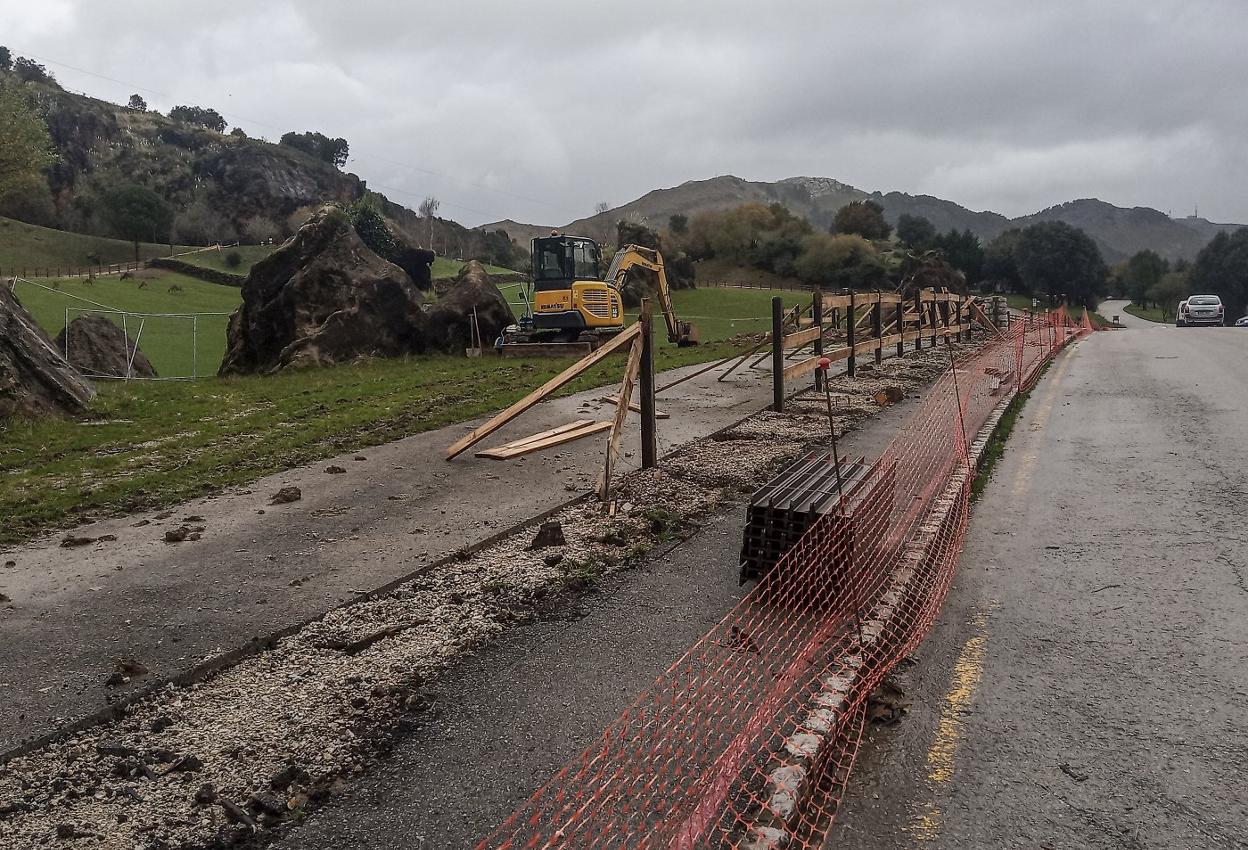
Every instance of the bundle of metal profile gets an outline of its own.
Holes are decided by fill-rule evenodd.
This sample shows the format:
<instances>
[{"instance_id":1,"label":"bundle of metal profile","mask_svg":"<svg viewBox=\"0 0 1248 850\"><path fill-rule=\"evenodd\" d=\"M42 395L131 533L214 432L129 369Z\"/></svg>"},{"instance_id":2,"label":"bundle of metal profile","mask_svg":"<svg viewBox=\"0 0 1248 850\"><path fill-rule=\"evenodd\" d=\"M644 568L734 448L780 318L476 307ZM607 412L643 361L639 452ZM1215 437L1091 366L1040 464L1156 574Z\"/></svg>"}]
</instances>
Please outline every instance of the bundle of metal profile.
<instances>
[{"instance_id":1,"label":"bundle of metal profile","mask_svg":"<svg viewBox=\"0 0 1248 850\"><path fill-rule=\"evenodd\" d=\"M864 458L841 463L839 475L830 450L818 448L801 456L755 493L748 508L741 555L740 582L760 578L788 552L819 517L839 511L838 502L843 496L847 513L868 472Z\"/></svg>"}]
</instances>

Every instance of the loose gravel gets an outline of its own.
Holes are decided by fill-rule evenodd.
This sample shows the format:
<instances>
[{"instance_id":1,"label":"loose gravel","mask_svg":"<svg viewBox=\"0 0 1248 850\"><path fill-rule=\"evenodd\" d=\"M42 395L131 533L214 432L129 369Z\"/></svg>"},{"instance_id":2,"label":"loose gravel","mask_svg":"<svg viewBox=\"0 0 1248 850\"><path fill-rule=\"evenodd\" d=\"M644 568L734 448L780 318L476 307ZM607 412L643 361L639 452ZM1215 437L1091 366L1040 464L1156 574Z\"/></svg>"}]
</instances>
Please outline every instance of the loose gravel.
<instances>
[{"instance_id":1,"label":"loose gravel","mask_svg":"<svg viewBox=\"0 0 1248 850\"><path fill-rule=\"evenodd\" d=\"M784 463L827 432L826 400L812 396L795 399L785 413L762 412L722 433L688 444L658 468L629 474L616 483L614 516L594 501L577 502L550 519L561 524L566 545L530 549L537 527L527 527L486 549L445 563L381 596L336 609L276 645L197 685L171 686L129 708L121 719L66 737L0 767L0 848L55 846L137 850L220 847L258 838L337 792L393 739L399 725L435 706L437 675L458 657L484 645L514 623L537 616L554 599L589 588L605 574L629 567L655 546L686 534L715 507L759 487ZM844 432L878 409L872 396L884 386L899 386L910 395L949 364L943 347L876 366L856 380L843 377L831 380L837 431Z\"/></svg>"}]
</instances>

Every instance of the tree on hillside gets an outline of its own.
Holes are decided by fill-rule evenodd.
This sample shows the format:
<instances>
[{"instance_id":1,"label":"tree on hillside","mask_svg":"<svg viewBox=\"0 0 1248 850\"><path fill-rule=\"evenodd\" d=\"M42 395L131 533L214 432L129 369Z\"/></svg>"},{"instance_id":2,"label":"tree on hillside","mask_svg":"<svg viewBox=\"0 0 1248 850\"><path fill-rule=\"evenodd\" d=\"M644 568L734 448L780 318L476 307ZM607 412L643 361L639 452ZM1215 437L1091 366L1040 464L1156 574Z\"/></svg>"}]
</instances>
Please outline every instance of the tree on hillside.
<instances>
[{"instance_id":1,"label":"tree on hillside","mask_svg":"<svg viewBox=\"0 0 1248 850\"><path fill-rule=\"evenodd\" d=\"M394 260L398 253L398 244L381 211L375 195L368 193L347 208L348 217L360 238L367 246L384 259Z\"/></svg>"},{"instance_id":2,"label":"tree on hillside","mask_svg":"<svg viewBox=\"0 0 1248 850\"><path fill-rule=\"evenodd\" d=\"M1021 232L1014 254L1024 289L1034 295L1045 295L1053 305L1064 300L1094 310L1106 287L1107 269L1096 244L1085 232L1062 221L1047 221L1030 225Z\"/></svg>"},{"instance_id":3,"label":"tree on hillside","mask_svg":"<svg viewBox=\"0 0 1248 850\"><path fill-rule=\"evenodd\" d=\"M594 215L605 213L611 209L610 204L605 201L601 201L594 205Z\"/></svg>"},{"instance_id":4,"label":"tree on hillside","mask_svg":"<svg viewBox=\"0 0 1248 850\"><path fill-rule=\"evenodd\" d=\"M668 226L672 233L679 235L685 234L688 229L688 217L683 214L674 214L669 217Z\"/></svg>"},{"instance_id":5,"label":"tree on hillside","mask_svg":"<svg viewBox=\"0 0 1248 850\"><path fill-rule=\"evenodd\" d=\"M893 230L884 218L882 206L871 200L852 202L840 208L836 214L833 225L833 232L840 234L856 234L871 240L880 240L887 239Z\"/></svg>"},{"instance_id":6,"label":"tree on hillside","mask_svg":"<svg viewBox=\"0 0 1248 850\"><path fill-rule=\"evenodd\" d=\"M1248 228L1240 228L1232 234L1220 232L1198 253L1190 272L1191 293L1218 295L1224 303L1227 317L1231 321L1248 313Z\"/></svg>"},{"instance_id":7,"label":"tree on hillside","mask_svg":"<svg viewBox=\"0 0 1248 850\"><path fill-rule=\"evenodd\" d=\"M1133 303L1144 307L1152 300L1151 293L1169 269L1168 263L1154 251L1146 249L1138 252L1129 258L1121 272L1120 278L1127 294Z\"/></svg>"},{"instance_id":8,"label":"tree on hillside","mask_svg":"<svg viewBox=\"0 0 1248 850\"><path fill-rule=\"evenodd\" d=\"M985 247L982 274L983 279L1007 291L1014 292L1023 292L1023 284L1014 253L1022 231L1013 227L998 235Z\"/></svg>"},{"instance_id":9,"label":"tree on hillside","mask_svg":"<svg viewBox=\"0 0 1248 850\"><path fill-rule=\"evenodd\" d=\"M235 126L237 127L232 128L229 134L230 136L238 138L248 138L247 134L243 128Z\"/></svg>"},{"instance_id":10,"label":"tree on hillside","mask_svg":"<svg viewBox=\"0 0 1248 850\"><path fill-rule=\"evenodd\" d=\"M31 105L21 90L13 86L0 86L0 195L6 195L22 185L30 186L33 178L38 178L45 167L50 165L57 159L52 152L47 124ZM45 182L43 191L48 192Z\"/></svg>"},{"instance_id":11,"label":"tree on hillside","mask_svg":"<svg viewBox=\"0 0 1248 850\"><path fill-rule=\"evenodd\" d=\"M1170 272L1161 276L1146 295L1146 299L1156 304L1161 309L1163 321L1168 321L1176 318L1177 308L1178 303L1187 297L1191 292L1189 276L1186 272Z\"/></svg>"},{"instance_id":12,"label":"tree on hillside","mask_svg":"<svg viewBox=\"0 0 1248 850\"><path fill-rule=\"evenodd\" d=\"M170 110L168 118L179 122L201 126L219 133L223 133L227 125L225 119L214 109L195 106L179 105Z\"/></svg>"},{"instance_id":13,"label":"tree on hillside","mask_svg":"<svg viewBox=\"0 0 1248 850\"><path fill-rule=\"evenodd\" d=\"M0 71L9 72L12 68L12 57L11 52L8 47L0 46Z\"/></svg>"},{"instance_id":14,"label":"tree on hillside","mask_svg":"<svg viewBox=\"0 0 1248 850\"><path fill-rule=\"evenodd\" d=\"M932 241L932 246L942 251L951 265L963 273L968 284L978 284L983 276L984 250L978 237L968 228L964 231L954 229L938 236Z\"/></svg>"},{"instance_id":15,"label":"tree on hillside","mask_svg":"<svg viewBox=\"0 0 1248 850\"><path fill-rule=\"evenodd\" d=\"M832 235L816 232L808 235L803 241L803 251L795 263L795 275L806 283L831 289L844 288L870 288L879 286L885 278L885 269L874 246L858 234L842 234Z\"/></svg>"},{"instance_id":16,"label":"tree on hillside","mask_svg":"<svg viewBox=\"0 0 1248 850\"><path fill-rule=\"evenodd\" d=\"M12 64L13 71L22 82L33 82L57 86L55 78L42 64L30 59L19 57Z\"/></svg>"},{"instance_id":17,"label":"tree on hillside","mask_svg":"<svg viewBox=\"0 0 1248 850\"><path fill-rule=\"evenodd\" d=\"M148 108L145 99L136 93L131 95L128 102L127 108L132 111L141 112L145 112Z\"/></svg>"},{"instance_id":18,"label":"tree on hillside","mask_svg":"<svg viewBox=\"0 0 1248 850\"><path fill-rule=\"evenodd\" d=\"M174 216L172 209L160 196L146 187L135 184L128 184L111 189L105 192L102 198L102 210L107 221L116 235L134 242L136 263L139 259L139 241L163 242L168 239Z\"/></svg>"},{"instance_id":19,"label":"tree on hillside","mask_svg":"<svg viewBox=\"0 0 1248 850\"><path fill-rule=\"evenodd\" d=\"M930 220L922 216L907 214L903 214L899 217L896 229L896 233L899 241L906 246L916 250L926 250L931 247L937 235L935 227Z\"/></svg>"},{"instance_id":20,"label":"tree on hillside","mask_svg":"<svg viewBox=\"0 0 1248 850\"><path fill-rule=\"evenodd\" d=\"M339 168L346 164L349 157L349 144L344 138L331 138L319 132L309 131L304 133L288 132L281 136L279 144L293 148Z\"/></svg>"},{"instance_id":21,"label":"tree on hillside","mask_svg":"<svg viewBox=\"0 0 1248 850\"><path fill-rule=\"evenodd\" d=\"M435 196L427 196L420 204L418 210L420 214L427 222L427 234L428 242L426 247L433 251L433 220L436 213L440 206L440 202Z\"/></svg>"}]
</instances>

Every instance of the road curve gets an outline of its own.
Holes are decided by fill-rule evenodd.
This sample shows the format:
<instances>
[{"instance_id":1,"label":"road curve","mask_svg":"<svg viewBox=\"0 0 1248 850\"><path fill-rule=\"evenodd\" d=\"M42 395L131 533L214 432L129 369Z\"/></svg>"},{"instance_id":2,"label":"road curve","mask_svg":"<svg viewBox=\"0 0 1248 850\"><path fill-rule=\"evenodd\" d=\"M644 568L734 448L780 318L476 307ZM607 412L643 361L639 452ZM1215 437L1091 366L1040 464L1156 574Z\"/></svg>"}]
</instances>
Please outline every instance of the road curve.
<instances>
[{"instance_id":1,"label":"road curve","mask_svg":"<svg viewBox=\"0 0 1248 850\"><path fill-rule=\"evenodd\" d=\"M1248 576L1248 332L1243 329L1178 329L1133 318L1111 302L1101 312L1120 314L1129 329L1094 335L1059 357L1024 409L1007 450L973 515L959 573L938 626L899 678L912 704L909 716L896 727L873 729L827 847L1248 848Z\"/></svg>"}]
</instances>

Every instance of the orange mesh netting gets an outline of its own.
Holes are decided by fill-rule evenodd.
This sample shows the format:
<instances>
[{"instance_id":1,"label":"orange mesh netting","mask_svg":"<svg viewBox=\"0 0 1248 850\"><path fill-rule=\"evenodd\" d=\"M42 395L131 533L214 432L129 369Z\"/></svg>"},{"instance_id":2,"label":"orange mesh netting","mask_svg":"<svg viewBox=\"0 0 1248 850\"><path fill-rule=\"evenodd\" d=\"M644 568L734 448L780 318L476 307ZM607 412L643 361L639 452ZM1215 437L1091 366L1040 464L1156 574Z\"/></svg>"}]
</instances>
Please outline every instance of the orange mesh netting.
<instances>
[{"instance_id":1,"label":"orange mesh netting","mask_svg":"<svg viewBox=\"0 0 1248 850\"><path fill-rule=\"evenodd\" d=\"M913 650L932 627L950 584L966 530L972 475L969 444L1018 387L1030 387L1054 353L1091 326L1072 324L1064 310L1016 323L944 371L873 466L850 505L818 519L742 601L662 675L584 752L574 759L479 846L483 848L815 848L826 836L855 758L868 697L894 665Z\"/></svg>"}]
</instances>

